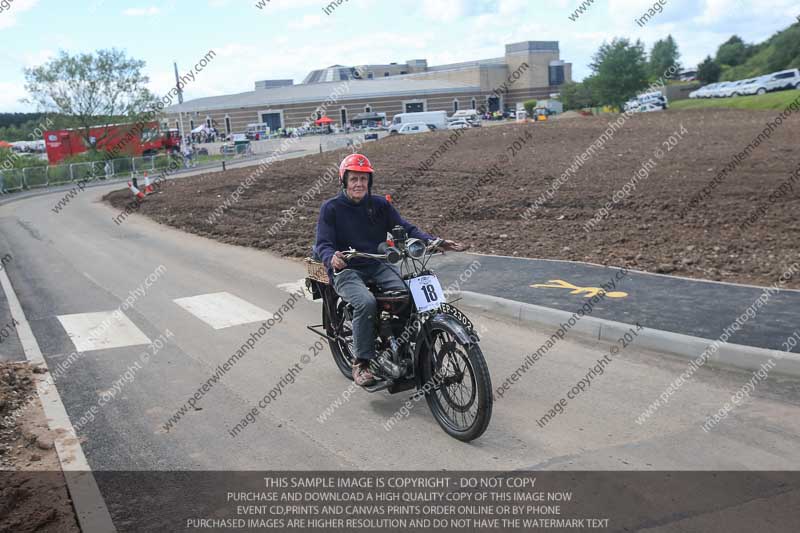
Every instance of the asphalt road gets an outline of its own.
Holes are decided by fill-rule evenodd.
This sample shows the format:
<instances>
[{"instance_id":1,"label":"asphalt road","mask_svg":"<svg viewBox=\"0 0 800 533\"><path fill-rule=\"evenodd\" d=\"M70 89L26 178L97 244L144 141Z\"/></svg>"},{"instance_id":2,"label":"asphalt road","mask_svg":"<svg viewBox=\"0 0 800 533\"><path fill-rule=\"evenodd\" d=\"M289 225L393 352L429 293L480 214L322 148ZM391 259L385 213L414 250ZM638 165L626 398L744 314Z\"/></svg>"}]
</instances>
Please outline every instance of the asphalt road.
<instances>
[{"instance_id":1,"label":"asphalt road","mask_svg":"<svg viewBox=\"0 0 800 533\"><path fill-rule=\"evenodd\" d=\"M109 187L85 190L58 215L50 210L59 195L33 197L0 207L0 246L14 257L5 267L51 370L69 359L65 372L55 381L73 424L78 426L88 461L95 470L407 469L794 469L800 462L800 388L795 382L758 381L751 396L708 433L701 428L707 417L722 407L752 376L702 368L642 425L635 420L687 366L683 361L637 350L635 341L612 360L602 375L542 428L537 423L611 348L568 338L558 343L496 401L492 423L482 438L470 444L459 443L440 430L423 401L414 405L410 414L387 432L382 424L401 407L410 394L369 394L358 389L322 422L319 418L350 385L335 368L327 348L304 365L301 358L317 340L304 326L319 322L320 304L303 299L206 392L168 432L163 425L259 327L260 320L216 329L176 303L176 299L225 292L272 314L291 297L283 285L299 281L303 265L261 252L225 245L169 229L136 215L119 225L112 223L114 211L98 199ZM483 333L482 345L496 387L553 333L527 329L465 309ZM77 353L60 316L119 310L149 342L171 331L163 348L139 344L89 350ZM230 431L299 361L303 370L255 420L233 437ZM109 329L109 342L124 343L131 333ZM146 363L138 362L143 351L153 354Z\"/></svg>"},{"instance_id":2,"label":"asphalt road","mask_svg":"<svg viewBox=\"0 0 800 533\"><path fill-rule=\"evenodd\" d=\"M797 382L753 379L754 375L701 368L642 424L635 421L687 367L686 361L638 350L635 341L618 353L582 394L568 400L564 411L541 424L540 420L610 351L612 346L568 338L559 342L495 400L493 420L483 437L467 445L449 437L439 428L423 401L414 403L409 414L388 431L383 427L411 395L353 391L335 367L327 347L314 357L316 338L304 326L320 322L320 304L302 299L223 375L218 370L260 326L259 313L279 311L302 276L304 265L259 251L226 245L163 227L136 214L117 226L112 220L116 213L99 198L120 184L86 189L58 214L50 210L62 193L32 197L0 206L0 250L13 256L4 266L51 371L63 368L55 383L92 469L97 471L144 470L508 470L787 470L800 466L800 387ZM480 331L495 390L554 332L532 330L464 307ZM149 505L144 495L138 507L111 483L99 483L115 522L126 522ZM754 391L708 432L700 427L749 381ZM93 340L80 333L81 322L91 323L120 310L125 324L106 318L103 338ZM231 431L284 378L280 394L243 429ZM0 346L5 359L24 359L13 333ZM202 397L167 430L165 424L196 392ZM283 376L298 362L302 369L291 384ZM223 300L183 299L227 292ZM204 316L223 305L230 305L221 317ZM0 318L10 319L3 294Z\"/></svg>"},{"instance_id":3,"label":"asphalt road","mask_svg":"<svg viewBox=\"0 0 800 533\"><path fill-rule=\"evenodd\" d=\"M766 303L752 318L744 312L765 294L763 288L640 272L631 270L622 276L618 268L566 261L469 254L450 254L434 262L440 274L459 276L474 260L480 262L470 279L471 291L574 313L581 307L591 293L585 289L615 283L614 290L623 292L619 296L606 298L593 307L592 316L624 323L639 323L644 327L707 339L717 339L728 329L730 343L781 351L800 352L800 345L788 346L786 341L798 327L798 311L800 307L800 291L770 287L771 292L766 294ZM747 320L738 331L730 325L744 314ZM575 289L583 290L583 293L572 294Z\"/></svg>"}]
</instances>

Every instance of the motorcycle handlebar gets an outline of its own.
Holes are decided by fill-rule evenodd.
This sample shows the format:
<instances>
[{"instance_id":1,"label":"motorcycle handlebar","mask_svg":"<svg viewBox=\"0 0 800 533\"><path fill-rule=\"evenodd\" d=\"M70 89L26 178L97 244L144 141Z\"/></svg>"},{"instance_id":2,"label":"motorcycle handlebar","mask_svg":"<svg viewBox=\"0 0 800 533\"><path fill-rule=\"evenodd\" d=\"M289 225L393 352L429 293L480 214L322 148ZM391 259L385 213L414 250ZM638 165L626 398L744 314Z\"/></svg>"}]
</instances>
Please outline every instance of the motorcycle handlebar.
<instances>
[{"instance_id":1,"label":"motorcycle handlebar","mask_svg":"<svg viewBox=\"0 0 800 533\"><path fill-rule=\"evenodd\" d=\"M355 257L369 258L374 259L385 260L388 258L388 254L372 254L355 251L354 248L346 251L342 252L343 257L345 261L347 261Z\"/></svg>"},{"instance_id":2,"label":"motorcycle handlebar","mask_svg":"<svg viewBox=\"0 0 800 533\"><path fill-rule=\"evenodd\" d=\"M341 253L345 261L348 261L352 258L359 258L357 257L381 260L388 260L389 256L389 252L382 254L374 254L359 252L352 248ZM442 238L437 238L426 246L426 253L433 253L444 241Z\"/></svg>"}]
</instances>

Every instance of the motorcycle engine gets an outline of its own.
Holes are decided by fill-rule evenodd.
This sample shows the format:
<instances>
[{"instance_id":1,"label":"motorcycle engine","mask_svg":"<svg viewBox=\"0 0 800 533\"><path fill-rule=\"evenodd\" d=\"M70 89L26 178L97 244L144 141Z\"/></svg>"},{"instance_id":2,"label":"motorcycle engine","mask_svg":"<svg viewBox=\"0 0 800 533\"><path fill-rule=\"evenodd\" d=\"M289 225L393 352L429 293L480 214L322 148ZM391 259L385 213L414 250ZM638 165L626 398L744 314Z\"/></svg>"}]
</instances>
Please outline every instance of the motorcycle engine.
<instances>
[{"instance_id":1,"label":"motorcycle engine","mask_svg":"<svg viewBox=\"0 0 800 533\"><path fill-rule=\"evenodd\" d=\"M382 352L374 359L370 363L370 369L379 375L392 379L399 379L403 374L403 367L400 366L391 361L391 353L387 350Z\"/></svg>"},{"instance_id":2,"label":"motorcycle engine","mask_svg":"<svg viewBox=\"0 0 800 533\"><path fill-rule=\"evenodd\" d=\"M386 349L380 350L378 356L369 363L372 371L391 379L398 379L403 376L405 369L405 365L399 361L399 353L400 345L394 336L389 336L385 341Z\"/></svg>"}]
</instances>

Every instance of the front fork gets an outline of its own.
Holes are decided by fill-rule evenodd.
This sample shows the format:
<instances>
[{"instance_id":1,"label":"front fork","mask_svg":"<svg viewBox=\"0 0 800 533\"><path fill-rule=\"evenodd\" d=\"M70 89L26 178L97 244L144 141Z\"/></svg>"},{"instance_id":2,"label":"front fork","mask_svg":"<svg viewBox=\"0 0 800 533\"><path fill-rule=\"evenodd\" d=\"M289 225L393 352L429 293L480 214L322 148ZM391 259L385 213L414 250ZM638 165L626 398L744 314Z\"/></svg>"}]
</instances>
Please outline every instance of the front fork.
<instances>
[{"instance_id":1,"label":"front fork","mask_svg":"<svg viewBox=\"0 0 800 533\"><path fill-rule=\"evenodd\" d=\"M434 326L450 331L460 343L466 346L478 342L477 333L469 329L457 317L445 312L439 312L423 323L415 341L415 349L413 355L417 389L420 394L425 386L423 382L423 365L430 364L430 358L434 358L432 331ZM432 390L439 388L442 384L437 384Z\"/></svg>"}]
</instances>

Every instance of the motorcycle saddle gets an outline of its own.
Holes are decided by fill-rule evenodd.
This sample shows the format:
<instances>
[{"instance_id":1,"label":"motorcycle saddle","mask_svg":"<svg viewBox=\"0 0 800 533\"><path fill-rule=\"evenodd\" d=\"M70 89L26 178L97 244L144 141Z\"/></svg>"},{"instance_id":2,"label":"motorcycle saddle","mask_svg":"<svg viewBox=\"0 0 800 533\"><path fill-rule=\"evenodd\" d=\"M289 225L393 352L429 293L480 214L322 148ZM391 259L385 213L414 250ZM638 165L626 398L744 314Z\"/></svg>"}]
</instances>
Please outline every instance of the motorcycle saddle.
<instances>
[{"instance_id":1,"label":"motorcycle saddle","mask_svg":"<svg viewBox=\"0 0 800 533\"><path fill-rule=\"evenodd\" d=\"M376 282L372 280L366 282L367 287L373 294L386 297L397 296L404 296L408 294L408 291L400 289L386 290L378 286Z\"/></svg>"}]
</instances>

